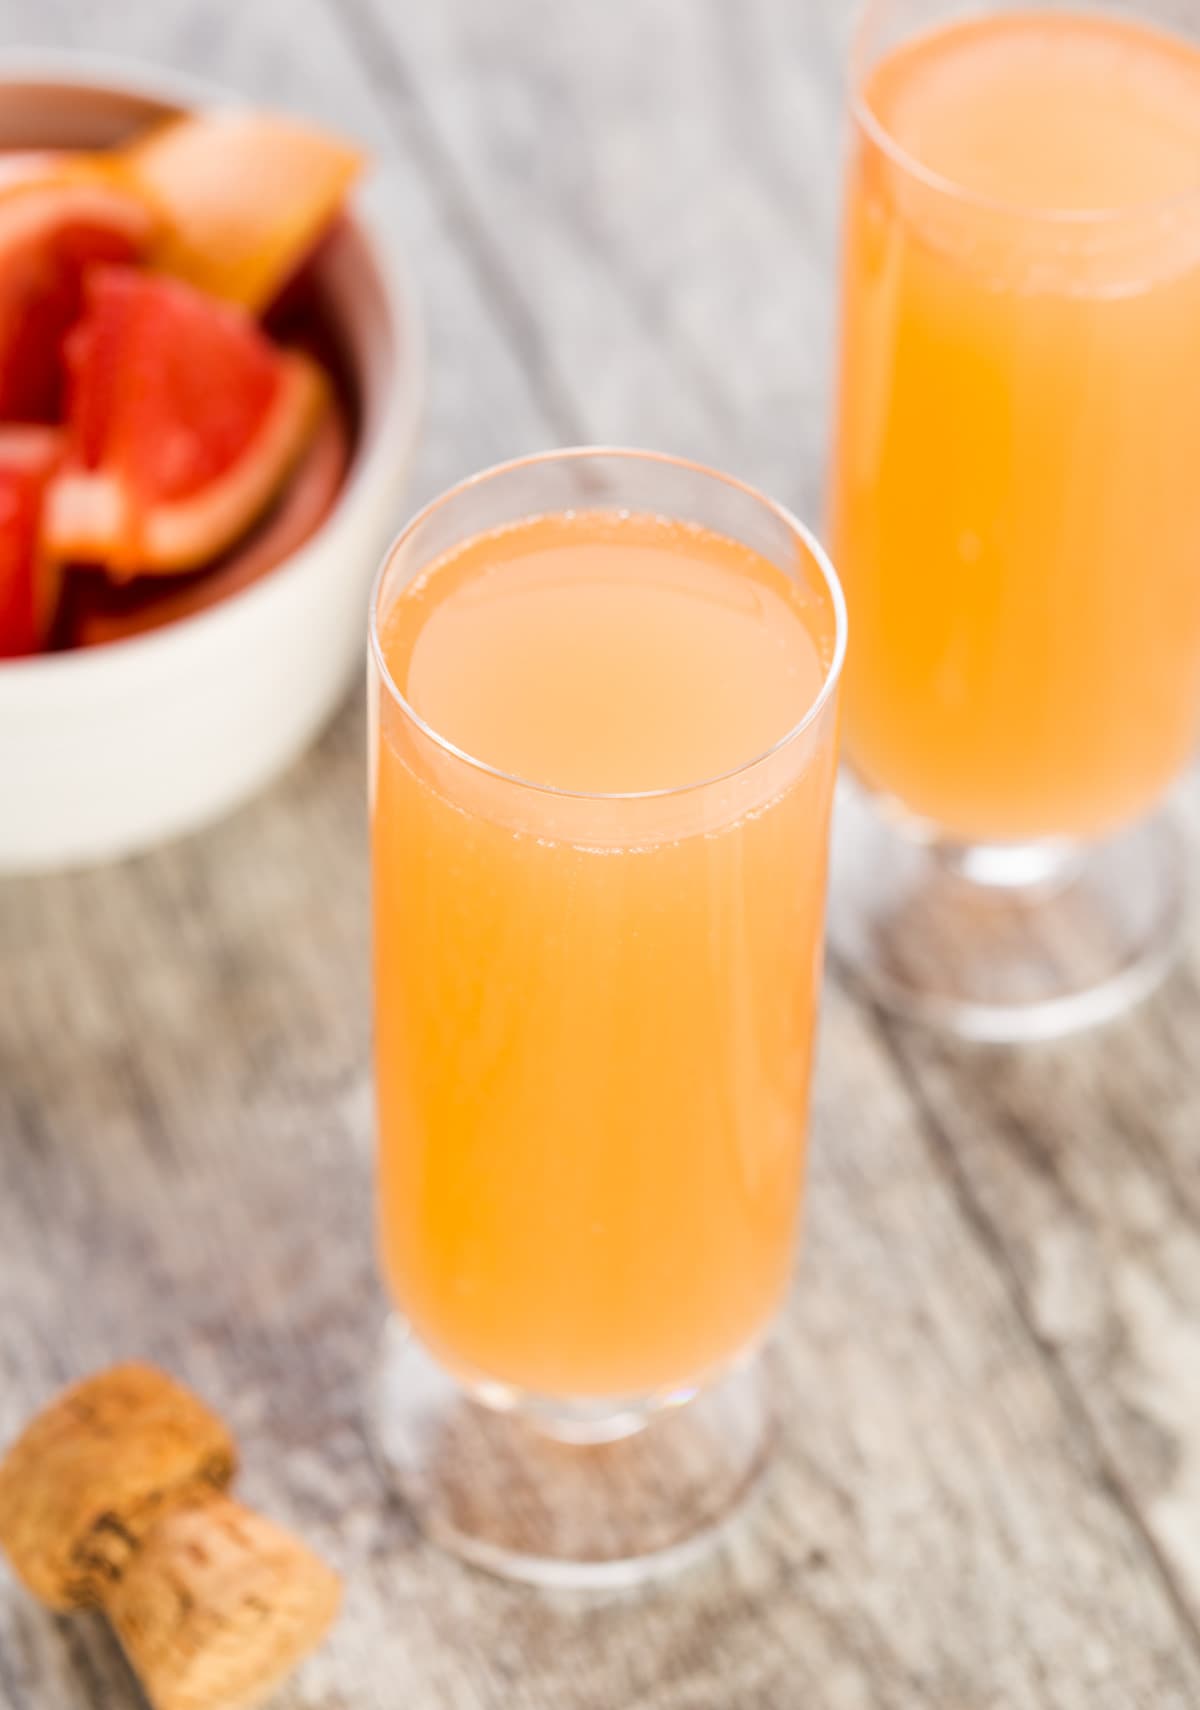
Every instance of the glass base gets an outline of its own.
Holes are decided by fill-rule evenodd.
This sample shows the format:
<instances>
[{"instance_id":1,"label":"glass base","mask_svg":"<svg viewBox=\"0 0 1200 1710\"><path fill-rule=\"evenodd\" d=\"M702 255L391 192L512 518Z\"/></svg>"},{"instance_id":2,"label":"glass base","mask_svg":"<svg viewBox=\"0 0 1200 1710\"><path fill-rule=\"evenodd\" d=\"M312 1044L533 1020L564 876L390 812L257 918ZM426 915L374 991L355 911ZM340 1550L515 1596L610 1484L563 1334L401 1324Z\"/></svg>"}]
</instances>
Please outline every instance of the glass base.
<instances>
[{"instance_id":1,"label":"glass base","mask_svg":"<svg viewBox=\"0 0 1200 1710\"><path fill-rule=\"evenodd\" d=\"M922 829L849 782L839 792L833 847L829 927L830 951L874 1000L896 1013L972 1039L1004 1043L1052 1038L1111 1019L1146 995L1160 980L1180 946L1187 899L1185 855L1180 831L1166 810L1103 843L960 846L922 836Z\"/></svg>"},{"instance_id":2,"label":"glass base","mask_svg":"<svg viewBox=\"0 0 1200 1710\"><path fill-rule=\"evenodd\" d=\"M497 1385L469 1391L440 1367L397 1319L385 1331L375 1405L374 1440L387 1475L427 1534L451 1552L496 1575L553 1587L617 1589L687 1565L710 1545L744 1502L767 1464L773 1433L762 1358L750 1358L704 1387L611 1406L587 1405L560 1410Z\"/></svg>"}]
</instances>

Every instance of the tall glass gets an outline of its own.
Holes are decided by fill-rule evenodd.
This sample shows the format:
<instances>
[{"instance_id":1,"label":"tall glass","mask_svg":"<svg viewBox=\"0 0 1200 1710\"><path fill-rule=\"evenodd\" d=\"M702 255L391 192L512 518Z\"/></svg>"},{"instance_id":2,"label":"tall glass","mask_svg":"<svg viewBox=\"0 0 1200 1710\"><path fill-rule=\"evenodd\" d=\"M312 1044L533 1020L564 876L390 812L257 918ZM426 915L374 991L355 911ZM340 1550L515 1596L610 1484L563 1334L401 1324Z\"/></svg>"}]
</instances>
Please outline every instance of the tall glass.
<instances>
[{"instance_id":1,"label":"tall glass","mask_svg":"<svg viewBox=\"0 0 1200 1710\"><path fill-rule=\"evenodd\" d=\"M502 1573L554 1583L624 1582L680 1558L724 1521L760 1471L770 1438L770 1400L758 1354L788 1285L803 1170L810 1061L820 978L828 825L835 769L835 702L846 628L840 589L820 546L785 510L730 478L656 454L580 449L493 469L444 495L409 524L381 570L371 618L371 775L381 1264L397 1315L387 1334L378 1405L378 1440L389 1468L428 1531L470 1560ZM720 538L726 565L765 560L800 611L819 660L811 692L798 693L774 744L731 769L668 789L582 793L531 784L461 750L413 708L389 645L393 616L415 579L464 548L484 559L513 524L578 530L580 516L609 556L633 547L646 519L670 519ZM709 616L720 645L734 614L718 608ZM627 731L631 777L646 730ZM619 719L622 682L611 682L612 717ZM534 718L555 722L563 709L547 703Z\"/></svg>"},{"instance_id":2,"label":"tall glass","mask_svg":"<svg viewBox=\"0 0 1200 1710\"><path fill-rule=\"evenodd\" d=\"M1137 8L962 4L957 0L872 0L853 49L853 141L845 214L839 402L833 461L831 533L856 635L843 708L846 751L859 786L845 815L845 860L831 913L831 942L884 1002L972 1035L999 1039L1043 1036L1111 1015L1151 986L1179 940L1184 868L1164 799L1190 762L1200 721L1200 11L1198 0L1140 0Z\"/></svg>"}]
</instances>

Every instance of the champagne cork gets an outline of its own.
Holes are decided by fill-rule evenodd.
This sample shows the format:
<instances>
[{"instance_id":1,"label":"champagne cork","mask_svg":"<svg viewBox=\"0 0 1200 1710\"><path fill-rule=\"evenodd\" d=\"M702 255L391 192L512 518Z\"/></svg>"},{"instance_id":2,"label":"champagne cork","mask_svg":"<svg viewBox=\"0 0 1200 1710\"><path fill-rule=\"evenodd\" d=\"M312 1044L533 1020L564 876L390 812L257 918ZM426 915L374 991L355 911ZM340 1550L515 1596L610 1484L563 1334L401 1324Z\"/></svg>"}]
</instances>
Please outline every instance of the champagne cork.
<instances>
[{"instance_id":1,"label":"champagne cork","mask_svg":"<svg viewBox=\"0 0 1200 1710\"><path fill-rule=\"evenodd\" d=\"M236 1447L225 1425L190 1392L153 1366L128 1364L95 1375L64 1393L28 1426L0 1464L0 1546L32 1594L55 1610L99 1607L111 1622L154 1710L252 1710L325 1635L337 1611L341 1590L336 1576L295 1537L227 1494L236 1469Z\"/></svg>"}]
</instances>

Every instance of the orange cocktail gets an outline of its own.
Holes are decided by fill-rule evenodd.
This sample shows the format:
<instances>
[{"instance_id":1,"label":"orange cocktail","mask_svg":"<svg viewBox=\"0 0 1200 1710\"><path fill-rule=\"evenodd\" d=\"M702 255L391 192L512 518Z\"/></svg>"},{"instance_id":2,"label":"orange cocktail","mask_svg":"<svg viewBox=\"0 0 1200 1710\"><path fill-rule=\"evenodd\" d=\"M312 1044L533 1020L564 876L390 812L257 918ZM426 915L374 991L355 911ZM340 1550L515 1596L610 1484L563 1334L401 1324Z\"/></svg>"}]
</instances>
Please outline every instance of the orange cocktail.
<instances>
[{"instance_id":1,"label":"orange cocktail","mask_svg":"<svg viewBox=\"0 0 1200 1710\"><path fill-rule=\"evenodd\" d=\"M398 1309L436 1360L465 1381L538 1397L616 1401L706 1379L751 1345L777 1309L788 1275L802 1174L811 1048L820 974L827 829L835 759L832 692L842 637L836 591L780 513L770 512L762 545L671 515L625 491L625 463L671 488L700 474L666 460L602 453L533 461L485 478L493 510L468 486L403 537L379 592L372 779L381 1254ZM540 472L582 479L580 505L522 517ZM616 492L636 507L605 508L586 497L615 470Z\"/></svg>"},{"instance_id":2,"label":"orange cocktail","mask_svg":"<svg viewBox=\"0 0 1200 1710\"><path fill-rule=\"evenodd\" d=\"M1131 822L1155 803L1188 763L1200 716L1200 49L1131 19L1045 9L959 17L892 43L886 25L948 10L900 1L875 6L881 53L860 70L844 256L843 343L833 497L834 550L844 577L856 642L846 684L845 731L849 757L862 780L953 840L971 844L1095 836Z\"/></svg>"}]
</instances>

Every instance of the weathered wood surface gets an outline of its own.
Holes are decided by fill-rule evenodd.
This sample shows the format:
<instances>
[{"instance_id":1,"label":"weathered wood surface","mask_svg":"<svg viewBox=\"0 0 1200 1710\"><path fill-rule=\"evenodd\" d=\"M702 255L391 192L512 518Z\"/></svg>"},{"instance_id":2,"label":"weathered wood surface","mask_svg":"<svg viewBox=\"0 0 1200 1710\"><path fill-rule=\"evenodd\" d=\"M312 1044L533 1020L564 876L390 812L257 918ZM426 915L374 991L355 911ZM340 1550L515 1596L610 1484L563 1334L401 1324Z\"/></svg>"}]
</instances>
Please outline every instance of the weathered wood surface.
<instances>
[{"instance_id":1,"label":"weathered wood surface","mask_svg":"<svg viewBox=\"0 0 1200 1710\"><path fill-rule=\"evenodd\" d=\"M955 1048L882 1023L831 982L820 1054L808 1236L780 1355L788 1431L768 1498L711 1563L647 1596L599 1603L547 1599L491 1584L425 1547L376 1481L364 1437L363 1403L381 1309L371 1263L361 716L356 704L269 795L206 835L102 873L0 886L0 1439L67 1377L130 1352L160 1358L225 1408L246 1445L246 1496L305 1530L348 1575L348 1608L333 1640L280 1697L284 1710L912 1710L1186 1710L1200 1699L1200 945L1158 1000L1105 1035L1022 1053ZM100 47L178 66L351 127L392 159L396 217L425 288L434 382L413 499L494 458L572 438L678 447L738 470L812 514L819 502L830 336L843 0L616 0L602 7L542 0L139 0L99 12L74 0L0 0L0 44ZM102 1627L42 1616L0 1576L1 1710L121 1710L137 1697Z\"/></svg>"}]
</instances>

